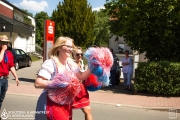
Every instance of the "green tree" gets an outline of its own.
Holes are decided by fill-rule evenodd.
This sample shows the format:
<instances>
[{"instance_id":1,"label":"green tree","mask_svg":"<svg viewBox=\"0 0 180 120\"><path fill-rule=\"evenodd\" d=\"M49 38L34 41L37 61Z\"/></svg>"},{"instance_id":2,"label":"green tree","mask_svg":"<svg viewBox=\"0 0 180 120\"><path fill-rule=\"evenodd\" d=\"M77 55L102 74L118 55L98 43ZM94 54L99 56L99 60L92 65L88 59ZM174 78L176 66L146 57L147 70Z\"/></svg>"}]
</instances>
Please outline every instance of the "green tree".
<instances>
[{"instance_id":1,"label":"green tree","mask_svg":"<svg viewBox=\"0 0 180 120\"><path fill-rule=\"evenodd\" d=\"M43 46L44 36L44 21L47 19L49 19L49 17L47 13L45 12L39 12L41 13L37 13L35 16L36 26L36 44L37 44L42 47Z\"/></svg>"},{"instance_id":2,"label":"green tree","mask_svg":"<svg viewBox=\"0 0 180 120\"><path fill-rule=\"evenodd\" d=\"M29 12L27 12L29 11L25 9L21 9L21 10L30 16L33 17L33 13Z\"/></svg>"},{"instance_id":3,"label":"green tree","mask_svg":"<svg viewBox=\"0 0 180 120\"><path fill-rule=\"evenodd\" d=\"M102 46L108 46L109 40L110 31L110 27L108 23L109 21L109 17L107 13L108 12L106 12L102 10L98 11L94 11L95 15L95 20L94 33L96 37L95 41L94 42L95 45Z\"/></svg>"},{"instance_id":4,"label":"green tree","mask_svg":"<svg viewBox=\"0 0 180 120\"><path fill-rule=\"evenodd\" d=\"M132 49L138 50L140 53L145 52L146 52L146 57L151 61L165 60L180 61L180 5L180 1L178 0L107 0L105 7L112 19L110 22L111 27L111 31L115 34L119 36L123 36L128 45L132 47Z\"/></svg>"},{"instance_id":5,"label":"green tree","mask_svg":"<svg viewBox=\"0 0 180 120\"><path fill-rule=\"evenodd\" d=\"M59 2L58 6L57 4L57 9L54 10L52 16L52 20L55 21L55 26L56 28L55 35L57 39L60 36L66 36L70 37L74 39L75 45L78 45L84 47L90 46L94 41L95 39L93 29L94 31L95 17L95 16L93 12L92 13L92 8L87 2L87 0L64 0L63 2Z\"/></svg>"}]
</instances>

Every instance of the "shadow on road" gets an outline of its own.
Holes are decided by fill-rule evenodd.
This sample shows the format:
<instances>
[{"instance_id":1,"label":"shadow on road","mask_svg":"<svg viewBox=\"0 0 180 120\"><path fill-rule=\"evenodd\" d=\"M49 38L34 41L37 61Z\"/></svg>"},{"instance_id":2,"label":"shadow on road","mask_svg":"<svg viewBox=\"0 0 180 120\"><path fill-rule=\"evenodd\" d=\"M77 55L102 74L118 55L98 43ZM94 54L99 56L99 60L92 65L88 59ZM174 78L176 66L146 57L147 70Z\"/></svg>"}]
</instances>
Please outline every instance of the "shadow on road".
<instances>
[{"instance_id":1,"label":"shadow on road","mask_svg":"<svg viewBox=\"0 0 180 120\"><path fill-rule=\"evenodd\" d=\"M21 83L21 81L25 82L29 82L34 83L35 81L35 79L23 78L18 78ZM16 79L11 79L14 80Z\"/></svg>"},{"instance_id":2,"label":"shadow on road","mask_svg":"<svg viewBox=\"0 0 180 120\"><path fill-rule=\"evenodd\" d=\"M119 84L120 85L115 85L114 88L110 87L102 87L100 91L103 92L109 92L119 94L134 94L134 92L133 88L134 90L133 85L132 83L131 90L132 91L124 90L124 82L121 80Z\"/></svg>"}]
</instances>

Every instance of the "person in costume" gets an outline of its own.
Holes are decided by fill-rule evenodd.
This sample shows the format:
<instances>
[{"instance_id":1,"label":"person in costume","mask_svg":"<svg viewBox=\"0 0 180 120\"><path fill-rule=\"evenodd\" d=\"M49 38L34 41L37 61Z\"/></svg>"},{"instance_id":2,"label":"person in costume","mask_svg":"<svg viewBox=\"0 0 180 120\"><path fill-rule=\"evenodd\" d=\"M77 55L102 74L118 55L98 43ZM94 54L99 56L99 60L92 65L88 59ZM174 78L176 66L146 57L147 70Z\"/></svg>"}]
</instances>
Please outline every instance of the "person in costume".
<instances>
[{"instance_id":1,"label":"person in costume","mask_svg":"<svg viewBox=\"0 0 180 120\"><path fill-rule=\"evenodd\" d=\"M42 65L42 67L39 72L34 84L36 88L44 88L44 89L38 100L36 108L36 111L35 120L72 120L72 104L76 95L79 93L80 89L80 84L79 80L84 80L90 75L92 70L91 71L88 67L87 71L81 72L79 67L78 66L70 57L71 54L74 47L73 39L72 39L68 37L59 37L52 48L50 50L48 54L50 59L46 60Z\"/></svg>"},{"instance_id":2,"label":"person in costume","mask_svg":"<svg viewBox=\"0 0 180 120\"><path fill-rule=\"evenodd\" d=\"M34 84L36 88L44 88L44 89L37 102L36 109L35 120L72 120L72 104L75 98L78 94L81 89L80 85L83 80L89 81L86 83L88 90L97 90L100 88L101 84L108 85L109 81L108 79L110 69L113 63L113 58L108 48L89 48L85 53L85 57L88 62L88 68L86 71L82 72L78 66L73 60L70 56L74 47L73 39L66 37L59 37L56 41L54 45L50 50L48 54L49 58L48 60L44 61L36 79ZM94 75L98 79L94 79ZM97 51L99 52L102 54L98 54ZM89 77L92 76L93 74L93 77Z\"/></svg>"},{"instance_id":3,"label":"person in costume","mask_svg":"<svg viewBox=\"0 0 180 120\"><path fill-rule=\"evenodd\" d=\"M91 108L90 105L89 94L83 81L81 84L81 89L77 96L75 98L73 105L72 104L73 109L78 109L80 108L83 112L85 115L85 120L92 120ZM73 54L72 55L75 61L82 72L85 71L85 68L82 57L83 57L82 48L78 46L73 50Z\"/></svg>"}]
</instances>

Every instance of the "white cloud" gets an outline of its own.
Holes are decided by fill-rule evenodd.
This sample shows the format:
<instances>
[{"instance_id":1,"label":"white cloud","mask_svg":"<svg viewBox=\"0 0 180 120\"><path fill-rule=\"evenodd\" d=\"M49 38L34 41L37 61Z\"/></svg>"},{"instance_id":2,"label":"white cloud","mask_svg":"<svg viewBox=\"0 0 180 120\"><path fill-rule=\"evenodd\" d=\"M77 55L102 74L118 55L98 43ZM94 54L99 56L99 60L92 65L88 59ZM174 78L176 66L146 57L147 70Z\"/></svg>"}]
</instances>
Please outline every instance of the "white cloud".
<instances>
[{"instance_id":1,"label":"white cloud","mask_svg":"<svg viewBox=\"0 0 180 120\"><path fill-rule=\"evenodd\" d=\"M46 1L42 0L41 2L37 2L34 0L23 0L20 4L20 5L23 9L35 11L37 12L44 11L47 6L48 8L48 3Z\"/></svg>"},{"instance_id":2,"label":"white cloud","mask_svg":"<svg viewBox=\"0 0 180 120\"><path fill-rule=\"evenodd\" d=\"M106 7L103 6L99 6L101 7L92 8L92 11L99 11L100 9L104 9Z\"/></svg>"}]
</instances>

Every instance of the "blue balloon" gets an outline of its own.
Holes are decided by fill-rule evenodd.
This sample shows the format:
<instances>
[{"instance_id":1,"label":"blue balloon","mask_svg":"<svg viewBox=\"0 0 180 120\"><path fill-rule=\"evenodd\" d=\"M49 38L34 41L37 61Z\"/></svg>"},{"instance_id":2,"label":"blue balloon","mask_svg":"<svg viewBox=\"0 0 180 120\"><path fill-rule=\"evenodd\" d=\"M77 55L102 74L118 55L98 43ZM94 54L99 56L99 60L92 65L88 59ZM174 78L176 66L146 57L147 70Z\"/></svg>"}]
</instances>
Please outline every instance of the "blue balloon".
<instances>
[{"instance_id":1,"label":"blue balloon","mask_svg":"<svg viewBox=\"0 0 180 120\"><path fill-rule=\"evenodd\" d=\"M92 85L88 86L86 86L86 87L88 91L93 91L91 92L96 91L100 89L101 89L102 85L99 85L96 87Z\"/></svg>"}]
</instances>

